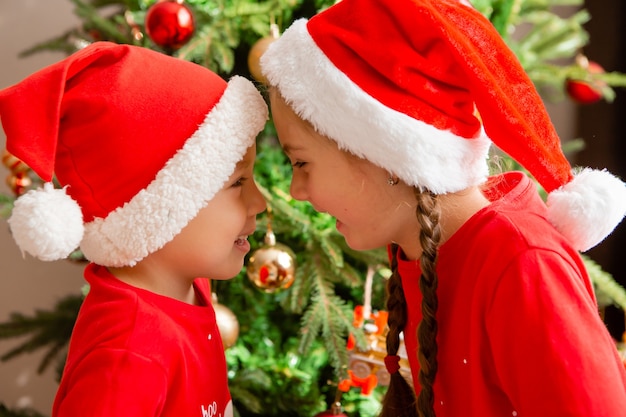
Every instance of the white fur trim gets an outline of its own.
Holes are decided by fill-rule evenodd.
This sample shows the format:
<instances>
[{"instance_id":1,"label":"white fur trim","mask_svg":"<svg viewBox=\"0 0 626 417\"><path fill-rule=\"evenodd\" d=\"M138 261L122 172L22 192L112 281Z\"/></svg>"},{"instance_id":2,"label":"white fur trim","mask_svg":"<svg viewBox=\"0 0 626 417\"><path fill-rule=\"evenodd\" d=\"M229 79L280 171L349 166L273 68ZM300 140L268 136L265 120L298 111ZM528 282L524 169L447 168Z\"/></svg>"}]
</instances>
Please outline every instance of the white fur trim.
<instances>
[{"instance_id":1,"label":"white fur trim","mask_svg":"<svg viewBox=\"0 0 626 417\"><path fill-rule=\"evenodd\" d=\"M169 242L186 226L223 186L249 147L253 145L259 132L263 129L268 117L266 104L256 87L247 79L236 76L231 79L221 99L208 114L200 127L158 173L155 180L123 206L110 213L105 219L99 218L85 225L85 235L80 247L87 259L104 266L131 266Z\"/></svg>"},{"instance_id":2,"label":"white fur trim","mask_svg":"<svg viewBox=\"0 0 626 417\"><path fill-rule=\"evenodd\" d=\"M488 174L487 157L491 142L482 131L478 138L470 139L462 138L448 131L444 131L385 106L366 93L343 73L336 68L315 43L307 31L305 19L299 19L292 24L279 39L271 44L260 60L262 70L271 85L276 86L282 95L300 117L311 122L318 132L336 141L339 147L348 151L394 173L410 185L425 187L438 194L457 191L483 182Z\"/></svg>"},{"instance_id":3,"label":"white fur trim","mask_svg":"<svg viewBox=\"0 0 626 417\"><path fill-rule=\"evenodd\" d=\"M623 181L604 170L602 171L586 168L575 175L572 181L549 194L547 202L548 208L548 219L572 244L577 250L586 251L601 242L622 220L626 213L626 187Z\"/></svg>"},{"instance_id":4,"label":"white fur trim","mask_svg":"<svg viewBox=\"0 0 626 417\"><path fill-rule=\"evenodd\" d=\"M13 238L20 249L43 261L53 261L66 258L78 247L84 233L82 212L77 202L66 193L65 189L55 189L52 183L45 183L43 187L36 190L30 190L16 200L8 222Z\"/></svg>"}]
</instances>

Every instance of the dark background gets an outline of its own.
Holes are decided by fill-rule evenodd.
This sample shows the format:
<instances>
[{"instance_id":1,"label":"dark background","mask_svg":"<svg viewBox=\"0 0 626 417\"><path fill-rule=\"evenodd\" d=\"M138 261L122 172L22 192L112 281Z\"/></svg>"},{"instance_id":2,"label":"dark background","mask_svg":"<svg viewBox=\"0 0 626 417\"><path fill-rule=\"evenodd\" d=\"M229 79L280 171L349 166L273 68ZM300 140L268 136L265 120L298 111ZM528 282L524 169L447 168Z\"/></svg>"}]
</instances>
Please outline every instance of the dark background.
<instances>
[{"instance_id":1,"label":"dark background","mask_svg":"<svg viewBox=\"0 0 626 417\"><path fill-rule=\"evenodd\" d=\"M622 179L626 179L626 88L616 88L617 97L613 103L600 102L592 105L580 106L577 111L576 133L586 142L586 148L572 157L573 163L596 168L605 168ZM584 5L593 18L585 27L590 34L590 42L584 51L588 58L599 63L608 71L626 72L626 10L623 0L587 0ZM586 253L615 278L622 286L626 286L626 225L623 221L606 240ZM617 308L608 307L605 313L605 321L611 333L616 339L621 340L625 327L624 312Z\"/></svg>"}]
</instances>

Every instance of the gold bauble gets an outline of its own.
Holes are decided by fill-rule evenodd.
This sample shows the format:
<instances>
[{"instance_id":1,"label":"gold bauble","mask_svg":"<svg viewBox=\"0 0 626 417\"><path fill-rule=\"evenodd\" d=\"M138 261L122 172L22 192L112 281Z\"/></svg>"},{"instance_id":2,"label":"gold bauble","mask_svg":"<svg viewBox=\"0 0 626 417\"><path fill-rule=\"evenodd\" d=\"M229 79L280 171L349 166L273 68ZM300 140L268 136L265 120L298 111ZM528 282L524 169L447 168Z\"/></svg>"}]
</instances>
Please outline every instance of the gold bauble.
<instances>
[{"instance_id":1,"label":"gold bauble","mask_svg":"<svg viewBox=\"0 0 626 417\"><path fill-rule=\"evenodd\" d=\"M25 193L32 184L32 179L25 173L11 173L6 179L6 183L15 195L19 196Z\"/></svg>"},{"instance_id":2,"label":"gold bauble","mask_svg":"<svg viewBox=\"0 0 626 417\"><path fill-rule=\"evenodd\" d=\"M295 277L295 253L287 246L276 242L275 236L272 231L269 225L265 238L265 245L258 249L250 256L247 267L247 275L251 282L258 288L268 293L288 288L293 284Z\"/></svg>"},{"instance_id":3,"label":"gold bauble","mask_svg":"<svg viewBox=\"0 0 626 417\"><path fill-rule=\"evenodd\" d=\"M278 26L274 24L270 28L270 35L260 39L252 45L248 55L248 66L250 73L255 80L265 85L268 83L266 78L263 75L260 66L260 59L270 45L279 38Z\"/></svg>"},{"instance_id":4,"label":"gold bauble","mask_svg":"<svg viewBox=\"0 0 626 417\"><path fill-rule=\"evenodd\" d=\"M26 173L30 171L30 167L22 161L10 153L5 149L2 154L2 162L4 166L10 170L13 174Z\"/></svg>"},{"instance_id":5,"label":"gold bauble","mask_svg":"<svg viewBox=\"0 0 626 417\"><path fill-rule=\"evenodd\" d=\"M279 243L269 246L265 246L255 251L248 261L247 272L248 277L255 286L269 293L288 288L293 284L295 277L295 256L292 250L288 247Z\"/></svg>"},{"instance_id":6,"label":"gold bauble","mask_svg":"<svg viewBox=\"0 0 626 417\"><path fill-rule=\"evenodd\" d=\"M213 294L213 303L212 303L215 313L217 325L219 329L224 349L225 350L229 348L235 344L238 338L239 332L239 323L236 316L229 308L224 305L219 303L215 294Z\"/></svg>"},{"instance_id":7,"label":"gold bauble","mask_svg":"<svg viewBox=\"0 0 626 417\"><path fill-rule=\"evenodd\" d=\"M1 160L3 165L11 171L10 175L6 179L6 183L16 196L19 196L26 192L33 182L29 175L31 168L22 161L10 153L5 149L2 154Z\"/></svg>"}]
</instances>

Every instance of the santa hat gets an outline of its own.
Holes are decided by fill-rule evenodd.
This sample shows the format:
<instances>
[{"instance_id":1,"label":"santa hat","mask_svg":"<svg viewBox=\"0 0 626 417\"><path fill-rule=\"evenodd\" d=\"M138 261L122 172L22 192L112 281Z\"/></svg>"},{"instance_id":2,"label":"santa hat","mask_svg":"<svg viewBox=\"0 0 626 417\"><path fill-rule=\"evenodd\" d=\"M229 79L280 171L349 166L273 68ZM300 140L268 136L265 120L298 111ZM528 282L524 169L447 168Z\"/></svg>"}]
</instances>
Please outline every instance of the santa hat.
<instances>
[{"instance_id":1,"label":"santa hat","mask_svg":"<svg viewBox=\"0 0 626 417\"><path fill-rule=\"evenodd\" d=\"M105 266L133 265L171 240L185 227L222 187L267 121L267 107L256 87L243 77L234 77L228 82L202 66L140 47L98 41L55 64L35 73L21 82L0 92L0 116L7 138L7 150L25 163L47 183L41 189L30 191L16 200L9 222L12 235L21 249L43 260L63 259L79 247L87 259ZM64 188L56 189L52 186L53 175Z\"/></svg>"},{"instance_id":2,"label":"santa hat","mask_svg":"<svg viewBox=\"0 0 626 417\"><path fill-rule=\"evenodd\" d=\"M580 250L587 250L603 240L622 219L626 211L626 189L623 182L607 172L587 169L575 175L561 150L560 141L539 94L517 59L488 20L463 0L343 0L308 20L298 19L261 57L261 68L270 85L274 85L299 116L310 122L318 132L336 141L339 147L390 171L410 185L426 188L437 194L455 192L483 182L488 174L487 157L492 142L526 168L548 192L549 220Z\"/></svg>"}]
</instances>

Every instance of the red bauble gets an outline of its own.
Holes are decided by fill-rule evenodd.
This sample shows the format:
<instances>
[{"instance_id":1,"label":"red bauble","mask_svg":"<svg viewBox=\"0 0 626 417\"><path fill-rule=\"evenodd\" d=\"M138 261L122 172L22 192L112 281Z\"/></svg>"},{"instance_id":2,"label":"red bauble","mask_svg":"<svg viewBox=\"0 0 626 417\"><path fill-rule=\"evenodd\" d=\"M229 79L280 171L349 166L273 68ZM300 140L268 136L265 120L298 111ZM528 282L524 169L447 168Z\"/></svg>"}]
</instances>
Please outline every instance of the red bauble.
<instances>
[{"instance_id":1,"label":"red bauble","mask_svg":"<svg viewBox=\"0 0 626 417\"><path fill-rule=\"evenodd\" d=\"M602 99L603 95L602 90L606 85L603 81L594 81L592 82L584 80L568 79L567 78L565 88L569 96L575 101L581 104L592 104ZM585 69L591 74L600 74L605 72L603 68L597 63L592 61L585 62Z\"/></svg>"},{"instance_id":2,"label":"red bauble","mask_svg":"<svg viewBox=\"0 0 626 417\"><path fill-rule=\"evenodd\" d=\"M190 9L181 2L173 1L159 1L149 8L145 20L145 27L148 35L154 43L164 48L174 50L179 48L189 41L193 34L195 29L194 19Z\"/></svg>"}]
</instances>

